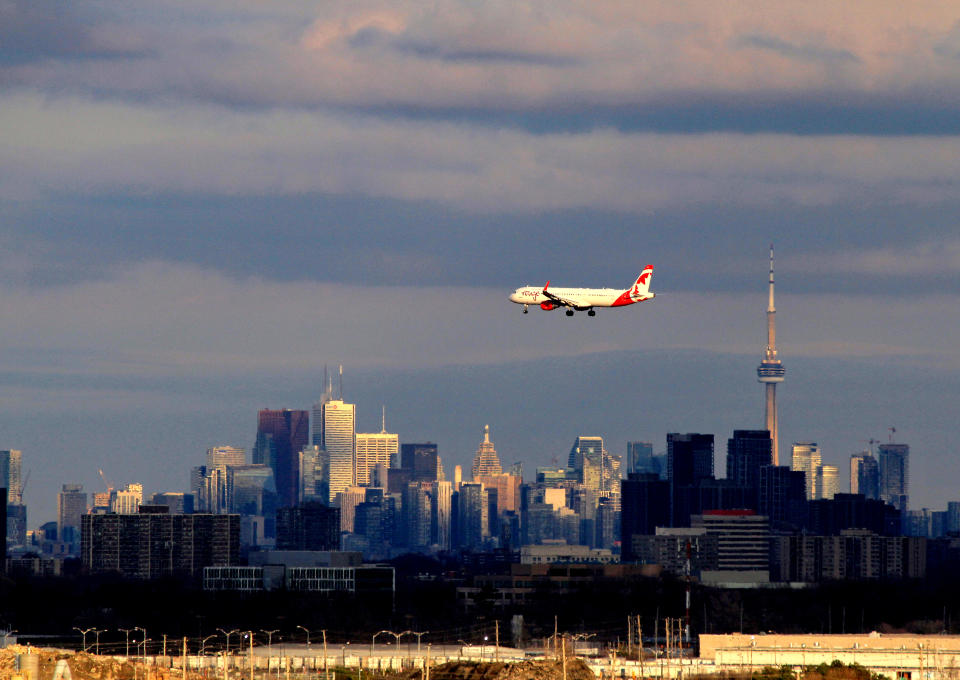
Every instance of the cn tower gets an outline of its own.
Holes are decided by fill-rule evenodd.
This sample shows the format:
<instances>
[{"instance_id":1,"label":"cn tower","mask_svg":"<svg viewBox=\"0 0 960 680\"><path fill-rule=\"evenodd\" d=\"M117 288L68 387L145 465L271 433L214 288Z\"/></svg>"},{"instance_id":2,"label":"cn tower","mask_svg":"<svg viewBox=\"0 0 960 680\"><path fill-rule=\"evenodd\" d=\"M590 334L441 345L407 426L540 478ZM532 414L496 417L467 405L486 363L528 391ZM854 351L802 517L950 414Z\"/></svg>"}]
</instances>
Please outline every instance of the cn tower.
<instances>
[{"instance_id":1,"label":"cn tower","mask_svg":"<svg viewBox=\"0 0 960 680\"><path fill-rule=\"evenodd\" d=\"M769 290L769 298L767 312L767 343L762 361L757 370L758 381L765 385L765 429L769 430L772 443L772 465L779 465L778 426L776 399L776 392L777 384L784 381L785 370L777 355L776 342L774 292L774 253L772 243L770 249Z\"/></svg>"}]
</instances>

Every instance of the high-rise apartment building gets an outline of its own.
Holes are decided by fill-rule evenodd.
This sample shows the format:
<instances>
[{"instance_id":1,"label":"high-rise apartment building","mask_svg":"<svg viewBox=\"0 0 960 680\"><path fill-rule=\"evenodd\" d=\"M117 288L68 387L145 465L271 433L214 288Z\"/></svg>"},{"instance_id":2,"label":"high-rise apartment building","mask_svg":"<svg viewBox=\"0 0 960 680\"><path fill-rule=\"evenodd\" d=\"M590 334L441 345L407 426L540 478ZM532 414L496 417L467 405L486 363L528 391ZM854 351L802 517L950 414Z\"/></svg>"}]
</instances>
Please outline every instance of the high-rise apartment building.
<instances>
[{"instance_id":1,"label":"high-rise apartment building","mask_svg":"<svg viewBox=\"0 0 960 680\"><path fill-rule=\"evenodd\" d=\"M909 446L905 444L888 443L879 445L878 450L878 457L880 498L903 512L908 509L909 502Z\"/></svg>"},{"instance_id":2,"label":"high-rise apartment building","mask_svg":"<svg viewBox=\"0 0 960 680\"><path fill-rule=\"evenodd\" d=\"M356 406L335 398L323 403L321 409L320 447L326 451L329 467L329 501L333 502L337 494L348 487L356 485L356 432L355 428Z\"/></svg>"},{"instance_id":3,"label":"high-rise apartment building","mask_svg":"<svg viewBox=\"0 0 960 680\"><path fill-rule=\"evenodd\" d=\"M21 493L22 489L22 452L19 450L0 450L0 485L8 489L8 496L7 503L10 505L22 505L22 499Z\"/></svg>"},{"instance_id":4,"label":"high-rise apartment building","mask_svg":"<svg viewBox=\"0 0 960 680\"><path fill-rule=\"evenodd\" d=\"M488 496L482 484L473 482L467 483L461 483L458 499L458 511L459 547L472 548L480 547L489 534L489 509Z\"/></svg>"},{"instance_id":5,"label":"high-rise apartment building","mask_svg":"<svg viewBox=\"0 0 960 680\"><path fill-rule=\"evenodd\" d=\"M490 439L490 430L489 425L485 425L484 430L483 440L480 444L474 458L472 468L472 479L476 480L479 476L500 474L503 472L501 463L497 455L494 445Z\"/></svg>"},{"instance_id":6,"label":"high-rise apartment building","mask_svg":"<svg viewBox=\"0 0 960 680\"><path fill-rule=\"evenodd\" d=\"M182 514L153 513L86 515L82 517L81 556L82 566L90 573L116 572L127 578L150 579L176 574L199 575L205 566L234 566L239 564L239 539L240 519L238 515Z\"/></svg>"},{"instance_id":7,"label":"high-rise apartment building","mask_svg":"<svg viewBox=\"0 0 960 680\"><path fill-rule=\"evenodd\" d=\"M385 432L385 429L378 433L356 433L356 484L365 486L371 484L371 474L378 464L388 469L395 466L399 453L399 443L398 434Z\"/></svg>"},{"instance_id":8,"label":"high-rise apartment building","mask_svg":"<svg viewBox=\"0 0 960 680\"><path fill-rule=\"evenodd\" d=\"M879 466L876 458L868 452L851 455L850 464L850 493L862 495L869 499L879 499Z\"/></svg>"},{"instance_id":9,"label":"high-rise apartment building","mask_svg":"<svg viewBox=\"0 0 960 680\"><path fill-rule=\"evenodd\" d=\"M816 485L818 499L831 499L838 493L839 489L838 468L832 465L820 465L816 471L817 480Z\"/></svg>"},{"instance_id":10,"label":"high-rise apartment building","mask_svg":"<svg viewBox=\"0 0 960 680\"><path fill-rule=\"evenodd\" d=\"M817 487L817 468L822 465L822 456L818 444L814 442L795 442L792 447L791 469L805 473L805 480L807 499L813 500L818 498Z\"/></svg>"},{"instance_id":11,"label":"high-rise apartment building","mask_svg":"<svg viewBox=\"0 0 960 680\"><path fill-rule=\"evenodd\" d=\"M307 445L309 422L308 412L304 410L279 409L281 410L263 409L258 412L257 438L253 454L253 463L267 465L273 470L278 499L281 506L288 507L297 504L299 493L299 452Z\"/></svg>"},{"instance_id":12,"label":"high-rise apartment building","mask_svg":"<svg viewBox=\"0 0 960 680\"><path fill-rule=\"evenodd\" d=\"M769 431L764 430L735 430L732 438L728 439L727 446L727 465L726 469L727 479L731 480L734 484L752 489L759 489L760 483L760 471L763 466L771 465L772 459L772 442Z\"/></svg>"},{"instance_id":13,"label":"high-rise apartment building","mask_svg":"<svg viewBox=\"0 0 960 680\"><path fill-rule=\"evenodd\" d=\"M87 495L83 490L83 486L79 484L64 484L61 491L58 495L58 535L63 542L79 542L82 516L87 513Z\"/></svg>"}]
</instances>

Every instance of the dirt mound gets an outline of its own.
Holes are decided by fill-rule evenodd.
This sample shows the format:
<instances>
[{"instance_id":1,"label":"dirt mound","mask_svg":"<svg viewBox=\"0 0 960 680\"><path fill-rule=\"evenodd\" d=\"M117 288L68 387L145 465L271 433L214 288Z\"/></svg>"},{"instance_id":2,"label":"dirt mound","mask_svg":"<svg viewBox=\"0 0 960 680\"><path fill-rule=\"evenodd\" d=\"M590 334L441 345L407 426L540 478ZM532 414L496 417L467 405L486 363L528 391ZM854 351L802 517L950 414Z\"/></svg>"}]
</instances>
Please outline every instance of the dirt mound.
<instances>
[{"instance_id":1,"label":"dirt mound","mask_svg":"<svg viewBox=\"0 0 960 680\"><path fill-rule=\"evenodd\" d=\"M46 679L53 678L58 660L67 659L72 680L129 680L149 678L149 680L180 680L183 674L177 669L157 668L153 666L146 667L139 663L123 662L109 656L99 656L81 652L75 653L63 650L21 646L11 646L0 651L0 680L9 680L15 676L24 676L23 657L29 654L39 657L39 678ZM188 680L202 680L203 676L195 672L188 672ZM15 667L17 655L21 656L21 670L17 671Z\"/></svg>"},{"instance_id":2,"label":"dirt mound","mask_svg":"<svg viewBox=\"0 0 960 680\"><path fill-rule=\"evenodd\" d=\"M517 663L450 662L430 669L430 680L564 680L564 670L560 661L524 661ZM573 659L566 662L566 680L595 680L595 674L580 659ZM408 680L419 680L423 677L421 671L417 670L407 676Z\"/></svg>"}]
</instances>

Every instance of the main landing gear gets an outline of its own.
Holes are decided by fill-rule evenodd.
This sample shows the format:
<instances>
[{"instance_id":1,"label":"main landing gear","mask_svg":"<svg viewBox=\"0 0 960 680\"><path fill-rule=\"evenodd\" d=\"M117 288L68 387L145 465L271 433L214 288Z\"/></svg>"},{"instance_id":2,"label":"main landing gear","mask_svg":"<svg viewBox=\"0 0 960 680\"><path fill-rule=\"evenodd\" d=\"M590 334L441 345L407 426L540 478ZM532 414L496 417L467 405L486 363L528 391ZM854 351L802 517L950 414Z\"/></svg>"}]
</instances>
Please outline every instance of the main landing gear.
<instances>
[{"instance_id":1,"label":"main landing gear","mask_svg":"<svg viewBox=\"0 0 960 680\"><path fill-rule=\"evenodd\" d=\"M574 311L570 309L569 309L565 312L567 317L572 316L574 315Z\"/></svg>"},{"instance_id":2,"label":"main landing gear","mask_svg":"<svg viewBox=\"0 0 960 680\"><path fill-rule=\"evenodd\" d=\"M591 310L588 311L588 316L592 316L590 317L596 316L596 311L591 309Z\"/></svg>"}]
</instances>

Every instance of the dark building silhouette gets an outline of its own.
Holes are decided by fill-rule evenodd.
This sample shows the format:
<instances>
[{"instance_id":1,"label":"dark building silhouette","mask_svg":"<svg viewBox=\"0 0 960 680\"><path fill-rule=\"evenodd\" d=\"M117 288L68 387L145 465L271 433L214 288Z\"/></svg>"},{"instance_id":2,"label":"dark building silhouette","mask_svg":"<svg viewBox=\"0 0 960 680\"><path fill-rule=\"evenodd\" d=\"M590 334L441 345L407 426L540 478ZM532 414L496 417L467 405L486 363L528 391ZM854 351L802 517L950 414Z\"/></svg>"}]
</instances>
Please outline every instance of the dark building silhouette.
<instances>
[{"instance_id":1,"label":"dark building silhouette","mask_svg":"<svg viewBox=\"0 0 960 680\"><path fill-rule=\"evenodd\" d=\"M667 474L670 485L670 509L671 525L675 527L689 526L690 516L695 510L693 498L695 494L692 488L698 486L702 481L712 479L714 475L714 436L710 434L688 433L667 433Z\"/></svg>"},{"instance_id":2,"label":"dark building silhouette","mask_svg":"<svg viewBox=\"0 0 960 680\"><path fill-rule=\"evenodd\" d=\"M0 525L3 529L3 539L0 546L0 574L5 571L7 552L7 542L6 538L7 518L6 513L8 492L6 487L0 487Z\"/></svg>"},{"instance_id":3,"label":"dark building silhouette","mask_svg":"<svg viewBox=\"0 0 960 680\"><path fill-rule=\"evenodd\" d=\"M902 512L908 510L909 500L909 445L888 443L879 445L878 450L879 484L879 495L880 499L894 506Z\"/></svg>"},{"instance_id":4,"label":"dark building silhouette","mask_svg":"<svg viewBox=\"0 0 960 680\"><path fill-rule=\"evenodd\" d=\"M406 482L428 482L437 481L438 459L438 446L434 443L403 443L400 449L400 466L402 470L408 471L409 477Z\"/></svg>"},{"instance_id":5,"label":"dark building silhouette","mask_svg":"<svg viewBox=\"0 0 960 680\"><path fill-rule=\"evenodd\" d=\"M627 442L627 473L660 473L659 463L655 458L653 454L653 444L649 442L643 442L636 441L632 442Z\"/></svg>"},{"instance_id":6,"label":"dark building silhouette","mask_svg":"<svg viewBox=\"0 0 960 680\"><path fill-rule=\"evenodd\" d=\"M727 479L739 486L746 487L758 491L760 486L760 471L763 466L771 465L772 457L772 441L768 430L734 430L733 437L727 440L727 462L726 473Z\"/></svg>"},{"instance_id":7,"label":"dark building silhouette","mask_svg":"<svg viewBox=\"0 0 960 680\"><path fill-rule=\"evenodd\" d=\"M298 503L299 452L307 446L309 430L309 416L307 410L295 410L283 409L279 410L263 409L258 412L258 425L256 441L253 452L253 463L269 465L273 471L279 505L289 507Z\"/></svg>"},{"instance_id":8,"label":"dark building silhouette","mask_svg":"<svg viewBox=\"0 0 960 680\"><path fill-rule=\"evenodd\" d=\"M277 531L276 546L277 550L335 551L340 549L340 508L330 507L320 502L309 502L295 507L280 508L277 512Z\"/></svg>"},{"instance_id":9,"label":"dark building silhouette","mask_svg":"<svg viewBox=\"0 0 960 680\"><path fill-rule=\"evenodd\" d=\"M621 480L621 537L622 561L628 562L636 561L637 557L632 550L632 535L653 535L657 526L668 526L670 522L669 506L670 494L670 484L665 480L661 480L658 475L650 473L630 473L627 479Z\"/></svg>"},{"instance_id":10,"label":"dark building silhouette","mask_svg":"<svg viewBox=\"0 0 960 680\"><path fill-rule=\"evenodd\" d=\"M810 534L819 535L837 535L844 529L864 529L882 536L895 536L900 534L900 510L880 500L867 499L859 494L836 494L833 499L820 499L808 502L808 515L807 528Z\"/></svg>"},{"instance_id":11,"label":"dark building silhouette","mask_svg":"<svg viewBox=\"0 0 960 680\"><path fill-rule=\"evenodd\" d=\"M778 531L795 531L802 527L807 521L805 472L792 470L786 466L767 465L761 468L758 504L760 514L769 517L771 529Z\"/></svg>"},{"instance_id":12,"label":"dark building silhouette","mask_svg":"<svg viewBox=\"0 0 960 680\"><path fill-rule=\"evenodd\" d=\"M851 455L850 475L851 479L849 492L863 495L869 499L880 499L880 480L878 460L868 452Z\"/></svg>"},{"instance_id":13,"label":"dark building silhouette","mask_svg":"<svg viewBox=\"0 0 960 680\"><path fill-rule=\"evenodd\" d=\"M152 579L176 574L198 577L206 566L234 566L239 564L240 539L240 516L233 514L167 514L167 506L145 506L148 510L139 514L90 514L81 516L81 563L88 573L118 573L124 577L138 579Z\"/></svg>"}]
</instances>

